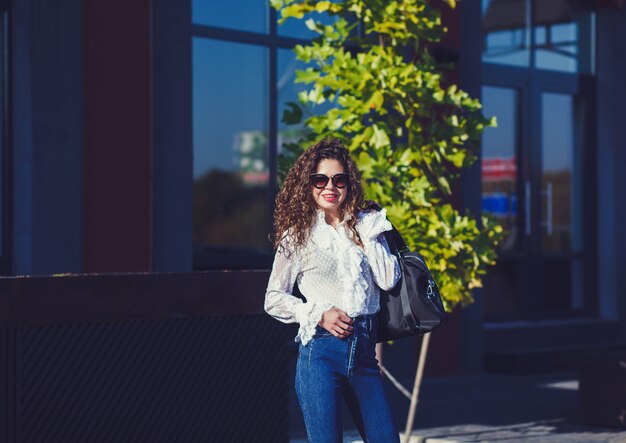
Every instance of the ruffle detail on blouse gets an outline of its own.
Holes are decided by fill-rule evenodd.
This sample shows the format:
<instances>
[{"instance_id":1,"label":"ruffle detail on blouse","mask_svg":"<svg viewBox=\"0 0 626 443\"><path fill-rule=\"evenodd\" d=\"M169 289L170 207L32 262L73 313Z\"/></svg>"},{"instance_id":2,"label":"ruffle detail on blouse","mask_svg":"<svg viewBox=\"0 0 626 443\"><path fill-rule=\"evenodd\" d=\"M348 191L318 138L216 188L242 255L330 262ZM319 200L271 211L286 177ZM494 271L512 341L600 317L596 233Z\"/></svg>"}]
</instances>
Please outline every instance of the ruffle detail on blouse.
<instances>
[{"instance_id":1,"label":"ruffle detail on blouse","mask_svg":"<svg viewBox=\"0 0 626 443\"><path fill-rule=\"evenodd\" d=\"M394 229L391 223L387 218L386 213L386 209L374 212L359 212L359 219L356 225L356 228L362 241L366 242L369 241L373 241L382 233Z\"/></svg>"},{"instance_id":2,"label":"ruffle detail on blouse","mask_svg":"<svg viewBox=\"0 0 626 443\"><path fill-rule=\"evenodd\" d=\"M310 237L311 241L317 246L326 249L332 248L333 241L331 237L327 235L325 235L323 231L329 228L325 221L324 211L318 211L314 222L311 228Z\"/></svg>"},{"instance_id":3,"label":"ruffle detail on blouse","mask_svg":"<svg viewBox=\"0 0 626 443\"><path fill-rule=\"evenodd\" d=\"M301 342L304 346L312 339L315 334L316 327L322 319L322 314L335 306L326 302L308 302L299 306L298 311L298 318L301 320L297 336L295 340Z\"/></svg>"},{"instance_id":4,"label":"ruffle detail on blouse","mask_svg":"<svg viewBox=\"0 0 626 443\"><path fill-rule=\"evenodd\" d=\"M364 255L354 244L353 246L342 250L340 266L343 268L341 273L344 290L344 296L343 301L346 312L349 316L353 316L359 311L361 307L366 305L367 291L369 287L367 280L363 275Z\"/></svg>"}]
</instances>

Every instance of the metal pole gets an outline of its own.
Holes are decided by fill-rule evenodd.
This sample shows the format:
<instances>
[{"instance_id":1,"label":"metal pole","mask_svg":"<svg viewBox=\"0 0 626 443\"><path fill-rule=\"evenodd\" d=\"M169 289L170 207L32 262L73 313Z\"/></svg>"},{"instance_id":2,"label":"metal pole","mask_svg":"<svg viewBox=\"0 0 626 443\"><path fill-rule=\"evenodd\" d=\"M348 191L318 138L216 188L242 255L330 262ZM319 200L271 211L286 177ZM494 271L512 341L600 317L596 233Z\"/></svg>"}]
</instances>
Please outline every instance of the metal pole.
<instances>
[{"instance_id":1,"label":"metal pole","mask_svg":"<svg viewBox=\"0 0 626 443\"><path fill-rule=\"evenodd\" d=\"M430 336L430 332L423 336L423 338L420 350L419 358L411 399L405 432L405 436L404 443L409 443L412 431L416 407L419 400L419 392L427 354Z\"/></svg>"}]
</instances>

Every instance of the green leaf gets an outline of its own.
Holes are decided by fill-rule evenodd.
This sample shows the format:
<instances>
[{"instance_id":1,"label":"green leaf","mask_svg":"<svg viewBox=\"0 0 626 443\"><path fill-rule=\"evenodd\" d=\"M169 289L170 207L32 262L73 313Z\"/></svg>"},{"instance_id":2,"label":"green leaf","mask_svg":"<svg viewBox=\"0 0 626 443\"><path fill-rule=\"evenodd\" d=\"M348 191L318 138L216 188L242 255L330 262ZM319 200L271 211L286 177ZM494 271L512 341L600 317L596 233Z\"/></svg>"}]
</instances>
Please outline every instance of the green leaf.
<instances>
[{"instance_id":1,"label":"green leaf","mask_svg":"<svg viewBox=\"0 0 626 443\"><path fill-rule=\"evenodd\" d=\"M282 120L283 123L291 125L300 123L302 121L303 113L301 107L297 103L293 102L288 102L285 104L288 108L283 111L283 115Z\"/></svg>"},{"instance_id":2,"label":"green leaf","mask_svg":"<svg viewBox=\"0 0 626 443\"><path fill-rule=\"evenodd\" d=\"M287 18L291 17L299 19L303 18L306 11L303 5L297 4L293 4L282 8L281 12L283 20Z\"/></svg>"},{"instance_id":3,"label":"green leaf","mask_svg":"<svg viewBox=\"0 0 626 443\"><path fill-rule=\"evenodd\" d=\"M441 186L445 191L448 195L450 192L450 186L448 181L446 177L444 176L440 176L439 178L438 176L438 181Z\"/></svg>"},{"instance_id":4,"label":"green leaf","mask_svg":"<svg viewBox=\"0 0 626 443\"><path fill-rule=\"evenodd\" d=\"M386 132L378 127L377 125L373 125L372 128L373 132L372 136L369 141L370 144L379 149L389 145L390 141L388 136Z\"/></svg>"},{"instance_id":5,"label":"green leaf","mask_svg":"<svg viewBox=\"0 0 626 443\"><path fill-rule=\"evenodd\" d=\"M270 3L271 7L277 10L280 10L283 6L283 0L270 0Z\"/></svg>"},{"instance_id":6,"label":"green leaf","mask_svg":"<svg viewBox=\"0 0 626 443\"><path fill-rule=\"evenodd\" d=\"M315 20L311 18L310 18L305 21L305 23L306 27L310 30L314 32L319 32L319 29Z\"/></svg>"},{"instance_id":7,"label":"green leaf","mask_svg":"<svg viewBox=\"0 0 626 443\"><path fill-rule=\"evenodd\" d=\"M302 70L296 70L296 78L295 83L311 83L319 79L320 75L318 71L311 67L306 68L308 69Z\"/></svg>"},{"instance_id":8,"label":"green leaf","mask_svg":"<svg viewBox=\"0 0 626 443\"><path fill-rule=\"evenodd\" d=\"M463 166L463 163L466 157L466 153L463 151L458 151L449 155L448 156L448 160L452 162L453 163L455 167L459 168Z\"/></svg>"},{"instance_id":9,"label":"green leaf","mask_svg":"<svg viewBox=\"0 0 626 443\"><path fill-rule=\"evenodd\" d=\"M329 10L331 3L330 1L321 1L316 4L315 9L318 13L322 13Z\"/></svg>"},{"instance_id":10,"label":"green leaf","mask_svg":"<svg viewBox=\"0 0 626 443\"><path fill-rule=\"evenodd\" d=\"M384 99L383 94L379 91L375 91L368 102L369 107L372 109L376 109L380 108L383 104L384 103Z\"/></svg>"}]
</instances>

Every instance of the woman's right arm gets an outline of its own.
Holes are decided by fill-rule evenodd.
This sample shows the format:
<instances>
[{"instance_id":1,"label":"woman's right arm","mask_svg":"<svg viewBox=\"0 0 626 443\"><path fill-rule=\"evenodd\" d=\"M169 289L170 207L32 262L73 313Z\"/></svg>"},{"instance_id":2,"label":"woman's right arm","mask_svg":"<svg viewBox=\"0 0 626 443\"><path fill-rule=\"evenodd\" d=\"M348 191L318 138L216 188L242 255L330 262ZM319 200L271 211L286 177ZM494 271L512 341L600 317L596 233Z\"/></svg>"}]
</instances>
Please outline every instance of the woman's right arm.
<instances>
[{"instance_id":1,"label":"woman's right arm","mask_svg":"<svg viewBox=\"0 0 626 443\"><path fill-rule=\"evenodd\" d=\"M300 262L296 258L294 253L287 255L285 248L280 249L276 253L265 296L264 308L267 313L278 320L287 323L291 323L298 322L297 308L304 304L302 300L292 295L293 288L298 275Z\"/></svg>"},{"instance_id":2,"label":"woman's right arm","mask_svg":"<svg viewBox=\"0 0 626 443\"><path fill-rule=\"evenodd\" d=\"M296 254L285 255L285 248L276 253L273 266L265 296L264 308L267 313L278 320L287 323L298 323L302 326L309 324L314 328L317 323L339 338L344 338L352 334L352 320L345 312L340 310L329 303L309 301L305 303L300 299L292 295L293 287L296 281L301 265Z\"/></svg>"}]
</instances>

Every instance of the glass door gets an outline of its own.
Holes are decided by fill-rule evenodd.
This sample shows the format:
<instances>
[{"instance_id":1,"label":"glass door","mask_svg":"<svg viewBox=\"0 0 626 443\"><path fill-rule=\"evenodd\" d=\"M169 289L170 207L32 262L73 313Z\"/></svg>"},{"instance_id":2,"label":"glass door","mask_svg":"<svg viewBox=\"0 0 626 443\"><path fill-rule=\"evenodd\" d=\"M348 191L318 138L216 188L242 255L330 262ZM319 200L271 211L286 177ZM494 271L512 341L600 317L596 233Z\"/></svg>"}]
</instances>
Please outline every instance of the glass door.
<instances>
[{"instance_id":1,"label":"glass door","mask_svg":"<svg viewBox=\"0 0 626 443\"><path fill-rule=\"evenodd\" d=\"M542 90L540 94L541 111L540 144L537 150L540 157L540 168L535 186L538 211L534 227L533 239L536 243L543 283L542 306L536 306L548 316L559 316L584 310L583 251L584 242L583 229L584 177L582 168L583 134L580 129L584 127L578 119L584 119L575 95L570 93L548 91Z\"/></svg>"},{"instance_id":2,"label":"glass door","mask_svg":"<svg viewBox=\"0 0 626 443\"><path fill-rule=\"evenodd\" d=\"M509 234L500 246L498 263L488 271L485 281L484 299L485 317L489 321L529 320L583 316L592 312L593 302L587 289L590 284L585 243L589 235L588 211L591 180L584 174L583 163L588 137L585 130L589 126L585 110L585 94L579 90L578 82L554 73L539 73L525 77L504 69L492 71L481 93L485 116L496 116L498 127L485 129L482 142L482 192L483 212L496 217Z\"/></svg>"},{"instance_id":3,"label":"glass door","mask_svg":"<svg viewBox=\"0 0 626 443\"><path fill-rule=\"evenodd\" d=\"M483 133L482 148L482 211L494 216L507 232L507 236L499 248L500 257L495 267L491 268L486 279L485 311L487 316L493 315L506 318L515 317L523 310L523 263L521 259L526 249L523 233L524 227L523 218L524 210L518 203L523 200L524 167L525 154L521 148L521 116L523 89L514 87L496 86L484 86L482 92L482 100L485 116L496 116L497 128L489 128Z\"/></svg>"}]
</instances>

